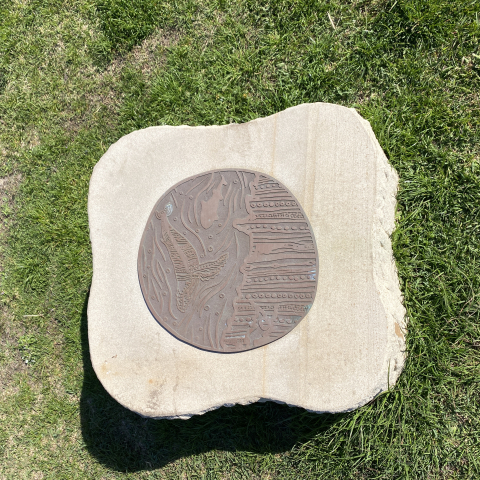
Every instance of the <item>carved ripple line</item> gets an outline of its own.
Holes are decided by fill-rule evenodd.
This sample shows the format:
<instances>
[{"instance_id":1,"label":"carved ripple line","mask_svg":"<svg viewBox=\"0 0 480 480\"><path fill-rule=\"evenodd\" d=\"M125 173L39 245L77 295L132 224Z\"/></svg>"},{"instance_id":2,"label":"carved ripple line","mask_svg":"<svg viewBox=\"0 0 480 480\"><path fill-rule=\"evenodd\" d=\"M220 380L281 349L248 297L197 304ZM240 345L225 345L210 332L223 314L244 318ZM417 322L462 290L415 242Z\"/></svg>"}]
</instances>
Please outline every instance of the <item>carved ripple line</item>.
<instances>
[{"instance_id":1,"label":"carved ripple line","mask_svg":"<svg viewBox=\"0 0 480 480\"><path fill-rule=\"evenodd\" d=\"M239 182L241 186L241 198L243 199L245 198L244 193L244 182L243 182L241 177L240 176L240 172L236 171L239 181ZM244 178L244 172L242 172L243 179Z\"/></svg>"},{"instance_id":2,"label":"carved ripple line","mask_svg":"<svg viewBox=\"0 0 480 480\"><path fill-rule=\"evenodd\" d=\"M248 183L246 175L246 173L242 171L243 181L244 179L245 188L247 188Z\"/></svg>"},{"instance_id":3,"label":"carved ripple line","mask_svg":"<svg viewBox=\"0 0 480 480\"><path fill-rule=\"evenodd\" d=\"M162 297L158 292L153 282L152 283L153 289L154 289L157 300L160 304L160 308L159 308L158 312L161 316L161 313L163 309L163 299ZM161 287L155 275L152 270L152 276L155 281L158 285L161 290Z\"/></svg>"},{"instance_id":4,"label":"carved ripple line","mask_svg":"<svg viewBox=\"0 0 480 480\"><path fill-rule=\"evenodd\" d=\"M235 231L234 233L236 244L236 258L238 258L239 246L238 237L237 239L237 234Z\"/></svg>"},{"instance_id":5,"label":"carved ripple line","mask_svg":"<svg viewBox=\"0 0 480 480\"><path fill-rule=\"evenodd\" d=\"M160 280L162 283L166 283L166 279L162 279L162 276L160 270L160 264L158 260L156 262L156 267L157 275Z\"/></svg>"},{"instance_id":6,"label":"carved ripple line","mask_svg":"<svg viewBox=\"0 0 480 480\"><path fill-rule=\"evenodd\" d=\"M226 300L220 312L219 313L219 317L216 324L215 331L216 348L221 348L219 335L219 331L218 330L222 320L224 310L227 303L227 301Z\"/></svg>"},{"instance_id":7,"label":"carved ripple line","mask_svg":"<svg viewBox=\"0 0 480 480\"><path fill-rule=\"evenodd\" d=\"M229 237L227 236L229 235L227 235L220 246L214 253L215 254L217 254L222 248L225 244ZM228 250L228 247L227 248Z\"/></svg>"},{"instance_id":8,"label":"carved ripple line","mask_svg":"<svg viewBox=\"0 0 480 480\"><path fill-rule=\"evenodd\" d=\"M196 196L194 202L194 215L197 225L200 225L200 222L198 216L197 208L199 196L205 191L208 189L211 183L214 178L215 173L213 171L210 178L210 179L206 187L200 190Z\"/></svg>"},{"instance_id":9,"label":"carved ripple line","mask_svg":"<svg viewBox=\"0 0 480 480\"><path fill-rule=\"evenodd\" d=\"M168 309L171 316L176 320L178 320L177 318L172 311L171 304L172 294L168 281L166 281L166 285L169 292ZM166 275L164 270L162 266L160 264L160 268L163 275L166 280Z\"/></svg>"},{"instance_id":10,"label":"carved ripple line","mask_svg":"<svg viewBox=\"0 0 480 480\"><path fill-rule=\"evenodd\" d=\"M227 225L230 219L232 207L231 203L232 205L233 191L230 196L228 211L228 213L227 217L222 226L217 234L218 235L222 232Z\"/></svg>"},{"instance_id":11,"label":"carved ripple line","mask_svg":"<svg viewBox=\"0 0 480 480\"><path fill-rule=\"evenodd\" d=\"M211 349L212 348L214 348L214 346L212 338L210 328L211 330L211 324L210 326L211 320L211 313L208 318L207 324L208 334L209 341Z\"/></svg>"},{"instance_id":12,"label":"carved ripple line","mask_svg":"<svg viewBox=\"0 0 480 480\"><path fill-rule=\"evenodd\" d=\"M157 248L160 252L165 262L166 260L166 258L158 242L156 232L156 228L153 233L154 237L154 241Z\"/></svg>"},{"instance_id":13,"label":"carved ripple line","mask_svg":"<svg viewBox=\"0 0 480 480\"><path fill-rule=\"evenodd\" d=\"M227 191L227 192L223 200L223 205L226 206L227 200L232 188L232 183L230 183L228 188Z\"/></svg>"},{"instance_id":14,"label":"carved ripple line","mask_svg":"<svg viewBox=\"0 0 480 480\"><path fill-rule=\"evenodd\" d=\"M187 225L184 219L183 212L183 208L185 204L183 201L180 215L182 224L197 238L201 245L203 250L203 254L205 255L206 253L206 249L204 244L201 238L197 235L195 231L194 231L189 227Z\"/></svg>"},{"instance_id":15,"label":"carved ripple line","mask_svg":"<svg viewBox=\"0 0 480 480\"><path fill-rule=\"evenodd\" d=\"M173 190L171 193L171 196L174 202L176 207L178 208L177 200L176 199L174 195L173 194Z\"/></svg>"},{"instance_id":16,"label":"carved ripple line","mask_svg":"<svg viewBox=\"0 0 480 480\"><path fill-rule=\"evenodd\" d=\"M206 194L209 194L210 192L211 191L215 189L215 188L218 188L218 186L216 187L216 179L211 186L207 189ZM219 180L219 186L221 182L222 181L221 176Z\"/></svg>"},{"instance_id":17,"label":"carved ripple line","mask_svg":"<svg viewBox=\"0 0 480 480\"><path fill-rule=\"evenodd\" d=\"M207 179L209 178L207 177L205 178L204 178L198 183L189 189L185 194L185 195L189 195L188 194L199 186Z\"/></svg>"},{"instance_id":18,"label":"carved ripple line","mask_svg":"<svg viewBox=\"0 0 480 480\"><path fill-rule=\"evenodd\" d=\"M236 190L238 191L236 192L233 204L233 211L234 213L236 209L237 199L238 195L240 194L240 190ZM241 209L240 202L237 203L239 203L239 207L237 208Z\"/></svg>"},{"instance_id":19,"label":"carved ripple line","mask_svg":"<svg viewBox=\"0 0 480 480\"><path fill-rule=\"evenodd\" d=\"M143 246L142 265L142 272L146 272L144 274L145 275L149 274L146 271L146 266L147 262L146 255L146 251L145 246ZM147 291L146 293L148 298L149 293L148 276L147 276L147 280L146 285ZM144 282L143 282L144 284L146 283Z\"/></svg>"}]
</instances>

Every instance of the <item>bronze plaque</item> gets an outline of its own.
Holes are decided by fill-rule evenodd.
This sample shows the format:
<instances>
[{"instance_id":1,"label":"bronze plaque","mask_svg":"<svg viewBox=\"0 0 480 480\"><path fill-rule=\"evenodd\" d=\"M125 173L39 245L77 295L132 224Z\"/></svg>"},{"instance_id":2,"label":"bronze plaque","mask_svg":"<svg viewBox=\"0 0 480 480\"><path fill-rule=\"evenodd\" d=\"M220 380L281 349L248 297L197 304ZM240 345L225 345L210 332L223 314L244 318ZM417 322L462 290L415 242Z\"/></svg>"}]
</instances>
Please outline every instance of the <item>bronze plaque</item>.
<instances>
[{"instance_id":1,"label":"bronze plaque","mask_svg":"<svg viewBox=\"0 0 480 480\"><path fill-rule=\"evenodd\" d=\"M138 271L141 289L149 309L158 322L172 334L183 341L202 349L218 352L240 352L262 346L278 339L292 330L308 312L315 298L317 279L318 258L314 235L305 213L292 193L278 181L265 174L247 170L215 170L185 179L166 192L157 202L148 220L141 242L138 257Z\"/></svg>"}]
</instances>

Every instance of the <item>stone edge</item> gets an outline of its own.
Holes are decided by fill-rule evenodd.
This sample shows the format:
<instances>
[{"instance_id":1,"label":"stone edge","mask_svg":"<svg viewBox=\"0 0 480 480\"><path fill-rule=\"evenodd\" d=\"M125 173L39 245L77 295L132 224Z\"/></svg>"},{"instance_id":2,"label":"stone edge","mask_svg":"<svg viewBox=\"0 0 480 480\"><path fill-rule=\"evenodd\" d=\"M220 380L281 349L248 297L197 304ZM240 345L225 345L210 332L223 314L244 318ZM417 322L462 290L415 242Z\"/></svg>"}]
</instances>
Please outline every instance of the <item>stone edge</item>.
<instances>
[{"instance_id":1,"label":"stone edge","mask_svg":"<svg viewBox=\"0 0 480 480\"><path fill-rule=\"evenodd\" d=\"M249 397L233 402L229 402L213 405L193 413L170 416L162 416L154 417L135 412L144 418L159 419L179 419L186 420L196 415L201 415L222 407L229 407L269 401L294 407L299 407L313 413L340 413L352 411L368 403L395 384L404 367L406 355L405 337L407 326L406 312L403 303L403 296L399 287L398 274L396 266L390 237L395 228L395 219L396 197L399 177L395 169L391 166L376 137L369 122L362 117L354 108L348 108L340 105L318 102L311 104L301 104L276 113L270 116L255 119L250 122L257 122L273 117L290 109L296 108L307 105L332 105L337 108L349 110L364 129L377 151L376 160L376 188L375 209L372 221L372 239L373 271L374 281L387 317L388 327L388 344L384 369L381 373L384 377L361 402L347 409L339 410L319 411L285 401L273 398ZM174 128L217 128L228 127L231 125L218 125L194 127L182 125ZM99 165L110 149L127 137L137 132L133 132L120 139L108 149L93 169ZM158 128L158 125L143 129ZM230 124L237 126L245 124ZM126 408L130 410L128 406L122 404Z\"/></svg>"},{"instance_id":2,"label":"stone edge","mask_svg":"<svg viewBox=\"0 0 480 480\"><path fill-rule=\"evenodd\" d=\"M372 240L373 268L374 280L387 316L388 328L388 346L386 362L387 375L381 386L381 390L385 391L395 384L404 367L406 356L406 347L405 336L407 328L406 310L403 304L403 296L400 289L398 272L393 254L391 235L395 229L396 194L398 190L399 177L395 169L391 165L377 140L369 122L361 117L356 110L352 109L360 120L377 150L375 211L373 219L372 232Z\"/></svg>"}]
</instances>

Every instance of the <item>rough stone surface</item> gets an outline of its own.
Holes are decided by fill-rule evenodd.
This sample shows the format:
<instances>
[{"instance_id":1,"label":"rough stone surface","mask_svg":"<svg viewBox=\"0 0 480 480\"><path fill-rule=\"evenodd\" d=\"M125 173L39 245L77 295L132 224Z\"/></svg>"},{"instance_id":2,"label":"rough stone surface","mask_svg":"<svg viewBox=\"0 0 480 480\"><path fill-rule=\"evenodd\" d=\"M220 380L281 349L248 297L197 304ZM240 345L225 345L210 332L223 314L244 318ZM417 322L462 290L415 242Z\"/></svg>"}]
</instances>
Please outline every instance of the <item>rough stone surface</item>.
<instances>
[{"instance_id":1,"label":"rough stone surface","mask_svg":"<svg viewBox=\"0 0 480 480\"><path fill-rule=\"evenodd\" d=\"M153 127L131 133L112 145L95 167L90 186L88 207L93 256L93 278L88 308L88 321L90 352L95 371L107 391L124 406L144 416L162 418L185 418L220 407L266 400L286 403L317 412L339 412L358 408L395 383L404 365L405 314L389 237L394 227L395 197L398 179L375 138L369 124L352 109L330 104L302 104L272 116L240 125L201 127ZM137 253L147 219L159 198L171 187L189 176L220 168L242 168L265 173L281 181L300 202L309 219L316 239L319 261L317 294L312 308L299 325L279 340L254 350L229 354L205 351L181 342L158 324L144 301L137 276Z\"/></svg>"}]
</instances>

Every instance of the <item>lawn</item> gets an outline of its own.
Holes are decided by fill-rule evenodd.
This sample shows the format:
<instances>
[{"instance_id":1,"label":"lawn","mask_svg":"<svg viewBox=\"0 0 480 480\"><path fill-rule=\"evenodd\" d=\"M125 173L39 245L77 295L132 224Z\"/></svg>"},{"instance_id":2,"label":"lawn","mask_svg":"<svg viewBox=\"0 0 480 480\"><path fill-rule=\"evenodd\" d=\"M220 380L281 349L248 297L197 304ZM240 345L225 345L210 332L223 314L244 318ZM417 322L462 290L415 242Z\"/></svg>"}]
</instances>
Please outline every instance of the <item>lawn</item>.
<instances>
[{"instance_id":1,"label":"lawn","mask_svg":"<svg viewBox=\"0 0 480 480\"><path fill-rule=\"evenodd\" d=\"M0 284L0 479L138 479L480 479L480 0L441 0L341 1L299 0L0 0ZM94 374L89 358L86 323L86 308L92 272L87 211L88 184L93 167L111 143L131 131L153 125L207 125L245 122L305 102L335 102L355 109L371 123L382 147L401 177L393 245L409 320L407 365L396 386L361 408L349 413L319 415L272 403L224 408L184 421L148 420L124 409L106 393Z\"/></svg>"}]
</instances>

